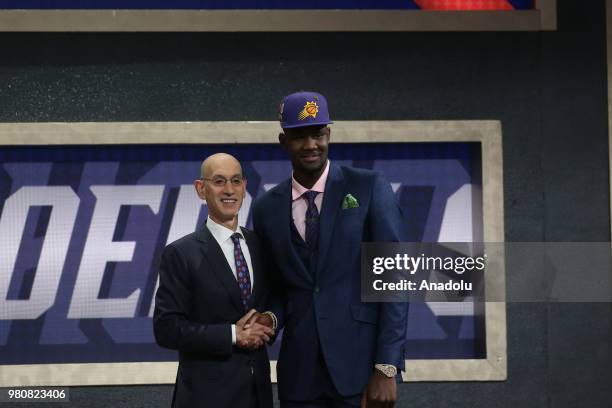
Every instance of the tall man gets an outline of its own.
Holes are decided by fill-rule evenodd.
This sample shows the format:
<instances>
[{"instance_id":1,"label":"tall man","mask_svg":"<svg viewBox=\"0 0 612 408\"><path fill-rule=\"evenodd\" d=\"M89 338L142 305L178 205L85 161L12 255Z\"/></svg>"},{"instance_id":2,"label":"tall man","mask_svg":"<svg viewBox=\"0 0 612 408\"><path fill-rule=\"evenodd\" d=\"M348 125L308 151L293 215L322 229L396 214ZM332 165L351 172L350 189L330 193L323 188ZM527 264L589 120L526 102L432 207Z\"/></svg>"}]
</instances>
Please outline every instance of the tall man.
<instances>
[{"instance_id":1,"label":"tall man","mask_svg":"<svg viewBox=\"0 0 612 408\"><path fill-rule=\"evenodd\" d=\"M201 166L201 178L193 182L198 196L206 201L208 208L208 218L203 228L168 245L163 252L160 267L160 284L155 298L154 333L159 346L179 350L179 364L172 406L183 408L203 407L226 408L272 408L272 397L268 356L264 344L274 332L270 329L257 323L249 325L245 324L254 311L248 309L264 307L267 297L267 287L262 264L262 254L257 237L250 231L238 227L238 213L244 198L246 185L239 162L232 156L222 153L209 156Z\"/></svg>"},{"instance_id":2,"label":"tall man","mask_svg":"<svg viewBox=\"0 0 612 408\"><path fill-rule=\"evenodd\" d=\"M407 305L398 303L360 303L360 251L361 241L400 241L401 214L390 186L379 173L335 165L328 160L328 147L331 131L326 99L318 93L300 92L285 97L280 109L281 132L279 138L282 148L287 151L293 167L293 176L261 196L254 205L254 226L272 260L271 270L279 289L268 314L257 314L256 321L284 329L280 354L277 367L281 407L393 407L396 399L396 375L404 366L404 348L407 312Z\"/></svg>"}]
</instances>

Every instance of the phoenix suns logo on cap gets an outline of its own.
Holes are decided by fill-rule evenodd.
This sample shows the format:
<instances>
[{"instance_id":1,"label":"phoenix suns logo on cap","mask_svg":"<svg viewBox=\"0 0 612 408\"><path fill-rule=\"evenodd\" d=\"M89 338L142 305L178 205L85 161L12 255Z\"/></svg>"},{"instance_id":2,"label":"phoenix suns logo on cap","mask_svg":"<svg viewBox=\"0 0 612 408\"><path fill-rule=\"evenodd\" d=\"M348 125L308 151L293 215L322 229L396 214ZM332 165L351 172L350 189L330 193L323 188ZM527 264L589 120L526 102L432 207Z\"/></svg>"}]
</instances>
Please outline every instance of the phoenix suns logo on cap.
<instances>
[{"instance_id":1,"label":"phoenix suns logo on cap","mask_svg":"<svg viewBox=\"0 0 612 408\"><path fill-rule=\"evenodd\" d=\"M314 101L310 101L312 102L306 102L302 111L298 114L298 118L299 120L303 120L310 116L310 117L315 118L318 112L319 108L316 102Z\"/></svg>"}]
</instances>

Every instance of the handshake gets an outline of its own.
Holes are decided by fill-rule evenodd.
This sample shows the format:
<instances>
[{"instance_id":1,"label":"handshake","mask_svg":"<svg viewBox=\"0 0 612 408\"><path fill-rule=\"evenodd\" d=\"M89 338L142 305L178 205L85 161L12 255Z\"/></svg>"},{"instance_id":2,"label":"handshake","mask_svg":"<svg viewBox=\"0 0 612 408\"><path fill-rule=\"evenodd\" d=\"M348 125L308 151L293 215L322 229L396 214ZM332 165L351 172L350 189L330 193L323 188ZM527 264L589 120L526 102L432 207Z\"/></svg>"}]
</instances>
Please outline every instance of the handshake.
<instances>
[{"instance_id":1,"label":"handshake","mask_svg":"<svg viewBox=\"0 0 612 408\"><path fill-rule=\"evenodd\" d=\"M258 313L255 309L252 309L239 320L235 323L236 333L236 345L241 348L249 350L254 350L262 347L265 343L269 342L271 337L274 336L273 323L272 318L267 314Z\"/></svg>"}]
</instances>

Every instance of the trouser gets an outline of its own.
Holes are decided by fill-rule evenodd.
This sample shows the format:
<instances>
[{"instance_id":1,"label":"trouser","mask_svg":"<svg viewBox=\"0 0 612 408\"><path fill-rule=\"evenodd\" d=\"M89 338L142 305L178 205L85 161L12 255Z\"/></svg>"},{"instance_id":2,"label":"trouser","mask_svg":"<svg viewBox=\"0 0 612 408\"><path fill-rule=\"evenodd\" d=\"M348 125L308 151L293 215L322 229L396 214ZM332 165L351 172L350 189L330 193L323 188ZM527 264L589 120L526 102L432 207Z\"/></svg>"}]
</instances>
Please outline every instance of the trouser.
<instances>
[{"instance_id":1,"label":"trouser","mask_svg":"<svg viewBox=\"0 0 612 408\"><path fill-rule=\"evenodd\" d=\"M334 385L328 370L319 345L317 360L317 371L316 376L318 380L316 394L314 395L318 395L314 400L302 401L280 400L280 404L281 408L347 408L360 407L360 403L362 394L347 396L341 396L336 389ZM299 370L299 367L294 368Z\"/></svg>"}]
</instances>

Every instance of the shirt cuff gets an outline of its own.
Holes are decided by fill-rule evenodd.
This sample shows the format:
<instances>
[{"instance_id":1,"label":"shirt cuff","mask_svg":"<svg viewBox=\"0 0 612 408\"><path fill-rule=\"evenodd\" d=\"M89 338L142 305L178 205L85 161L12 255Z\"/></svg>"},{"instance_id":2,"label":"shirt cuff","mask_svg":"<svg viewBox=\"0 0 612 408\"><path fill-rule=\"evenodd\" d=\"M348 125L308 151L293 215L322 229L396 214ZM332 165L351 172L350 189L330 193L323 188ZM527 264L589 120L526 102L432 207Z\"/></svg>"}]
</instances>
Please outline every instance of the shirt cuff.
<instances>
[{"instance_id":1,"label":"shirt cuff","mask_svg":"<svg viewBox=\"0 0 612 408\"><path fill-rule=\"evenodd\" d=\"M237 344L236 343L236 328L235 324L232 324L231 326L232 344L233 345Z\"/></svg>"}]
</instances>

